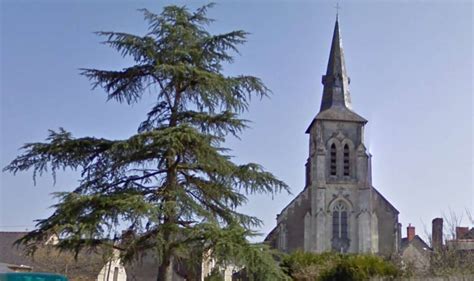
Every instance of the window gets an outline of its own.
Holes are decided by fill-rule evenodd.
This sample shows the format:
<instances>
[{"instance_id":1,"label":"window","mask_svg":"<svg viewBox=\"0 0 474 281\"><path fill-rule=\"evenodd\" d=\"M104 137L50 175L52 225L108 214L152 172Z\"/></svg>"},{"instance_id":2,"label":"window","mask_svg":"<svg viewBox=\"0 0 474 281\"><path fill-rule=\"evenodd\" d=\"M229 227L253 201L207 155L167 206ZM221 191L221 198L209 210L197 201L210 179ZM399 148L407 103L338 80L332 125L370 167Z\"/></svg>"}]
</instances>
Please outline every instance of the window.
<instances>
[{"instance_id":1,"label":"window","mask_svg":"<svg viewBox=\"0 0 474 281\"><path fill-rule=\"evenodd\" d=\"M334 143L331 145L330 152L330 175L332 176L336 176L337 174L337 167L336 163L337 155L336 145Z\"/></svg>"},{"instance_id":2,"label":"window","mask_svg":"<svg viewBox=\"0 0 474 281\"><path fill-rule=\"evenodd\" d=\"M118 281L119 269L120 268L116 267L114 268L113 281Z\"/></svg>"},{"instance_id":3,"label":"window","mask_svg":"<svg viewBox=\"0 0 474 281\"><path fill-rule=\"evenodd\" d=\"M350 176L350 150L348 145L347 144L344 146L343 153L343 166L344 176Z\"/></svg>"},{"instance_id":4,"label":"window","mask_svg":"<svg viewBox=\"0 0 474 281\"><path fill-rule=\"evenodd\" d=\"M343 238L347 238L347 211L346 206L342 202L339 202L334 206L333 211L333 237Z\"/></svg>"},{"instance_id":5,"label":"window","mask_svg":"<svg viewBox=\"0 0 474 281\"><path fill-rule=\"evenodd\" d=\"M332 238L333 250L337 251L342 253L347 252L349 246L348 225L348 211L346 205L341 201L334 205L333 209Z\"/></svg>"}]
</instances>

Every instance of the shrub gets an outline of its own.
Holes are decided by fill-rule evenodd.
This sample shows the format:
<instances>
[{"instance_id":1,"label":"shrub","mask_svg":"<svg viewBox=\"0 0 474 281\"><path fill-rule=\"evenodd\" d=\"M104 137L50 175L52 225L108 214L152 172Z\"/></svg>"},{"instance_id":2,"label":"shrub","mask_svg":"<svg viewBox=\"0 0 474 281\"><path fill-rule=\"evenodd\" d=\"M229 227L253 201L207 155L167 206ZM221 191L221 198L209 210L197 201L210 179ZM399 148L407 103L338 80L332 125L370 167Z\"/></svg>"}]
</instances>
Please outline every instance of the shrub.
<instances>
[{"instance_id":1,"label":"shrub","mask_svg":"<svg viewBox=\"0 0 474 281\"><path fill-rule=\"evenodd\" d=\"M299 281L337 281L341 280L348 281L357 281L368 280L372 277L378 276L381 277L395 278L401 274L400 270L392 263L378 256L372 255L360 255L350 254L346 255L334 253L325 253L319 254L309 253L305 253L301 251L297 251L285 257L281 264L284 271L293 279Z\"/></svg>"}]
</instances>

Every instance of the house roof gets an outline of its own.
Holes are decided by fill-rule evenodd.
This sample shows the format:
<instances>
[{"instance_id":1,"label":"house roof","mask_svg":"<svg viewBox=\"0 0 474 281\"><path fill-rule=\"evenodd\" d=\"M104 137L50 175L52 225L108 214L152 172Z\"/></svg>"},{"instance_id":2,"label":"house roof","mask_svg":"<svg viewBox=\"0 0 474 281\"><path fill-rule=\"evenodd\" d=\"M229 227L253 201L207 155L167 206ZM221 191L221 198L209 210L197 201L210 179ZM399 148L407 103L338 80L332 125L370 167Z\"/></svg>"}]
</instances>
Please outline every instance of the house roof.
<instances>
[{"instance_id":1,"label":"house roof","mask_svg":"<svg viewBox=\"0 0 474 281\"><path fill-rule=\"evenodd\" d=\"M1 273L13 272L14 271L10 268L11 264L4 263L0 263L0 273Z\"/></svg>"},{"instance_id":2,"label":"house roof","mask_svg":"<svg viewBox=\"0 0 474 281\"><path fill-rule=\"evenodd\" d=\"M28 232L0 232L0 262L10 264L31 266L33 262L29 257L25 256L21 249L20 249L14 245L15 241L23 237Z\"/></svg>"},{"instance_id":3,"label":"house roof","mask_svg":"<svg viewBox=\"0 0 474 281\"><path fill-rule=\"evenodd\" d=\"M0 263L12 264L17 266L22 265L30 267L35 271L42 272L53 272L66 275L71 281L78 280L95 280L100 271L106 262L99 253L91 251L83 251L75 258L73 253L65 252L61 252L55 249L53 245L46 245L38 248L33 257L26 255L23 247L14 245L15 241L21 238L29 232L0 232Z\"/></svg>"},{"instance_id":4,"label":"house roof","mask_svg":"<svg viewBox=\"0 0 474 281\"><path fill-rule=\"evenodd\" d=\"M30 267L35 271L42 272L53 272L66 275L70 281L96 280L101 270L107 263L107 262L99 252L93 251L81 251L76 260L73 253L65 252L60 252L55 249L53 245L45 245L37 250L34 257L26 256L22 249L24 248L15 246L14 242L29 232L0 232L0 273L3 265L10 264L18 266L23 265ZM128 281L155 281L157 277L159 263L151 251L146 251L139 260L124 265ZM177 264L175 267L175 275L173 280L181 280L186 274L187 269L182 265Z\"/></svg>"},{"instance_id":5,"label":"house roof","mask_svg":"<svg viewBox=\"0 0 474 281\"><path fill-rule=\"evenodd\" d=\"M408 241L408 238L406 237L401 239L401 249L402 251L408 247L409 245L413 245L416 248L421 251L432 251L432 248L428 246L428 245L422 238L417 235L416 234L412 241Z\"/></svg>"},{"instance_id":6,"label":"house roof","mask_svg":"<svg viewBox=\"0 0 474 281\"><path fill-rule=\"evenodd\" d=\"M459 238L462 239L474 239L474 227L472 228L466 233L461 237Z\"/></svg>"}]
</instances>

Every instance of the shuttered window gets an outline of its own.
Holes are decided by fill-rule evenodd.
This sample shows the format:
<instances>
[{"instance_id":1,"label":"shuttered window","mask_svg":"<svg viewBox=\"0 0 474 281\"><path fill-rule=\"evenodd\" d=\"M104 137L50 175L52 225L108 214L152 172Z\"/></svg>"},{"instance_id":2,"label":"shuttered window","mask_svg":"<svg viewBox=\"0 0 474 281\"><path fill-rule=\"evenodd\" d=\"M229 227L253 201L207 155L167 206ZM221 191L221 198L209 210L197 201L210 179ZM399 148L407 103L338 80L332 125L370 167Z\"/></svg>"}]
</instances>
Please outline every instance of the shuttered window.
<instances>
[{"instance_id":1,"label":"shuttered window","mask_svg":"<svg viewBox=\"0 0 474 281\"><path fill-rule=\"evenodd\" d=\"M344 176L350 176L350 150L348 145L347 144L344 146L343 153L343 166Z\"/></svg>"},{"instance_id":2,"label":"shuttered window","mask_svg":"<svg viewBox=\"0 0 474 281\"><path fill-rule=\"evenodd\" d=\"M332 144L330 150L330 175L332 176L336 176L337 174L337 152L336 145L334 144Z\"/></svg>"}]
</instances>

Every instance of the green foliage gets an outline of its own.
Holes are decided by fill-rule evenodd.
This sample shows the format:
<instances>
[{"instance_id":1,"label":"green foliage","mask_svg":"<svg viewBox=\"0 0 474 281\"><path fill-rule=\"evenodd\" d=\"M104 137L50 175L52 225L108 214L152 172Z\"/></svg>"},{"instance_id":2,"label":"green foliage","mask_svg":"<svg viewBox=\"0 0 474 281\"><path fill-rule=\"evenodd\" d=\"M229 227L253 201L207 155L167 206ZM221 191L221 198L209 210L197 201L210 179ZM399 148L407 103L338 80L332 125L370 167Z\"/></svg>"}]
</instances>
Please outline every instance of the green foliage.
<instances>
[{"instance_id":1,"label":"green foliage","mask_svg":"<svg viewBox=\"0 0 474 281\"><path fill-rule=\"evenodd\" d=\"M250 281L271 281L290 280L279 267L274 266L276 261L280 258L281 254L275 250L269 249L267 245L261 244L256 244L249 248L244 248L244 250L239 257L241 257L240 264L246 264L246 266L242 269L241 273Z\"/></svg>"},{"instance_id":2,"label":"green foliage","mask_svg":"<svg viewBox=\"0 0 474 281\"><path fill-rule=\"evenodd\" d=\"M70 187L74 191L57 193L58 203L53 206L55 211L50 217L38 221L37 228L19 241L34 252L35 246L54 232L62 238L59 243L60 249L78 252L85 248L96 247L119 248L123 260L129 260L148 249L154 249L161 260L160 274L169 275L172 260L195 262L208 251L222 263L237 263L253 274L261 274L263 265L274 268L266 272L269 277L280 274L267 251L260 246L251 244L245 239L255 234L251 228L262 224L259 219L237 211L251 193L276 193L289 188L256 163L238 165L232 162L228 150L222 147L225 137L230 134L236 136L245 128L247 121L237 117L246 110L252 97L265 98L270 92L259 78L247 75L227 76L222 71L224 64L231 63L239 45L245 42L247 33L241 30L215 35L209 33L205 26L213 21L205 16L210 4L191 12L185 7L168 6L158 15L145 9L141 10L148 24L148 33L142 36L118 32L97 32L106 39L104 43L117 51L123 56L132 58L135 64L121 70L82 69L82 74L91 80L93 87L103 88L107 94L107 99L129 104L138 103L146 91L156 96L155 102L138 128L138 133L123 140L110 140L92 137L75 138L67 130L51 131L45 142L30 143L22 147L23 152L3 170L15 173L32 169L35 177L49 171L55 176L57 171L67 169L79 170L82 175L77 186ZM120 229L127 228L127 239L123 239Z\"/></svg>"},{"instance_id":3,"label":"green foliage","mask_svg":"<svg viewBox=\"0 0 474 281\"><path fill-rule=\"evenodd\" d=\"M351 281L349 280L357 281L368 280L372 277L376 276L394 278L400 275L399 269L393 264L380 257L372 255L345 255L334 253L324 253L320 254L308 253L298 251L289 255L284 258L281 265L284 271L295 280L308 281L335 281L342 280Z\"/></svg>"},{"instance_id":4,"label":"green foliage","mask_svg":"<svg viewBox=\"0 0 474 281\"><path fill-rule=\"evenodd\" d=\"M209 275L204 278L204 281L224 281L224 275L218 267L215 267L211 272Z\"/></svg>"}]
</instances>

